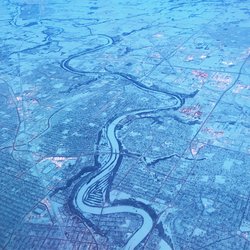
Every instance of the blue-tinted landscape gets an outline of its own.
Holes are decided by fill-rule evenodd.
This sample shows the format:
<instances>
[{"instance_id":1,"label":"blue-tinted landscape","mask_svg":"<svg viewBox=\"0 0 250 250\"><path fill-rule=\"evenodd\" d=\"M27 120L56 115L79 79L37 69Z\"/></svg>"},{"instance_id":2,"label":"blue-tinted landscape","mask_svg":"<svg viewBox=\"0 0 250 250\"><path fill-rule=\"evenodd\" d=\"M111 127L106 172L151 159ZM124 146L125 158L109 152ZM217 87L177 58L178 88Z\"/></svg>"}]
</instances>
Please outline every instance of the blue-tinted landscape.
<instances>
[{"instance_id":1,"label":"blue-tinted landscape","mask_svg":"<svg viewBox=\"0 0 250 250\"><path fill-rule=\"evenodd\" d=\"M0 249L97 250L139 249L148 250L250 250L250 129L250 84L250 1L222 0L169 0L149 1L133 0L127 1L79 0L2 0L0 4L0 226Z\"/></svg>"}]
</instances>

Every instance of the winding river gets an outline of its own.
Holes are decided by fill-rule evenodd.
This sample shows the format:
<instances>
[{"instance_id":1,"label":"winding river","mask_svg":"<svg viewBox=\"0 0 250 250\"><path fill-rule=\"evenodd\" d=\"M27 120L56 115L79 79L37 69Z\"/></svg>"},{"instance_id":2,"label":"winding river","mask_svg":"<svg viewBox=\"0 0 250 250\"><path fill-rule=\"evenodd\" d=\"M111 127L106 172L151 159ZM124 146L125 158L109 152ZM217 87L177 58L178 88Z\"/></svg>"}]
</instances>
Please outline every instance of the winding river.
<instances>
[{"instance_id":1,"label":"winding river","mask_svg":"<svg viewBox=\"0 0 250 250\"><path fill-rule=\"evenodd\" d=\"M95 165L100 167L96 167L94 172L92 172L89 179L80 180L73 190L72 199L72 203L75 209L84 216L84 214L103 215L122 213L131 213L141 216L143 220L142 226L136 230L132 236L128 239L123 249L128 250L134 249L136 247L146 238L153 228L155 224L155 220L149 212L141 206L131 205L131 201L126 203L119 203L119 201L114 204L110 202L109 192L115 174L122 162L122 154L123 146L121 142L117 137L117 130L121 129L123 125L132 120L146 118L153 118L158 115L160 111L175 110L179 109L184 104L185 98L194 96L196 92L188 96L182 94L158 90L144 85L138 81L132 76L128 74L116 72L105 71L109 74L114 74L126 79L143 91L151 92L161 97L161 100L165 95L165 97L174 101L168 106L164 106L164 108L160 108L137 110L132 111L113 118L106 122L98 136L97 145L97 151L95 155ZM110 37L103 35L98 35L106 41L102 45L98 45L92 49L87 49L80 53L70 56L61 63L61 67L66 70L75 74L99 73L97 72L83 71L73 68L70 64L71 61L76 58L105 48L112 45L113 41ZM107 158L101 158L101 154L99 151L100 146L104 141L110 151L110 153Z\"/></svg>"},{"instance_id":2,"label":"winding river","mask_svg":"<svg viewBox=\"0 0 250 250\"><path fill-rule=\"evenodd\" d=\"M143 226L136 231L128 241L124 248L125 249L134 249L150 232L154 224L153 218L148 213L148 212L141 208L128 205L120 205L112 206L109 202L109 197L108 188L112 183L112 177L122 161L122 153L121 155L122 145L116 136L117 126L131 119L138 119L147 117L150 118L157 114L159 110L155 109L146 110L134 111L116 118L108 122L102 130L102 134L108 142L110 149L110 154L108 160L103 164L101 161L100 168L96 174L86 183L82 183L76 191L74 199L74 206L83 213L89 213L97 215L104 214L104 215L118 213L131 213L140 215L143 219Z\"/></svg>"}]
</instances>

